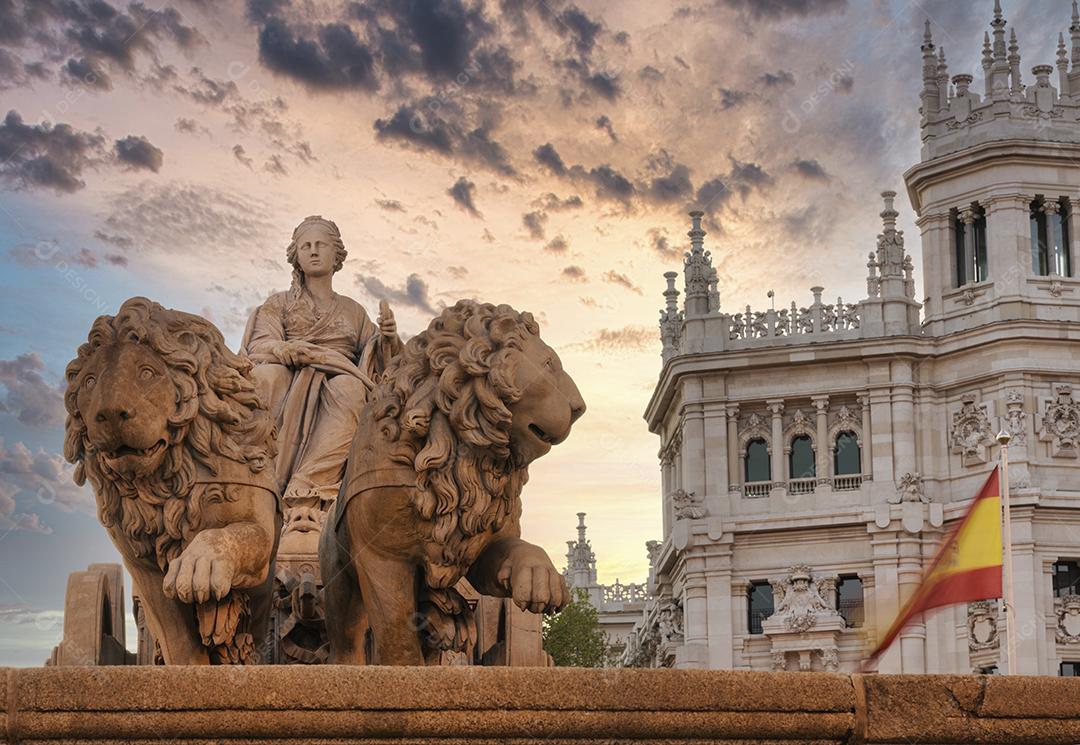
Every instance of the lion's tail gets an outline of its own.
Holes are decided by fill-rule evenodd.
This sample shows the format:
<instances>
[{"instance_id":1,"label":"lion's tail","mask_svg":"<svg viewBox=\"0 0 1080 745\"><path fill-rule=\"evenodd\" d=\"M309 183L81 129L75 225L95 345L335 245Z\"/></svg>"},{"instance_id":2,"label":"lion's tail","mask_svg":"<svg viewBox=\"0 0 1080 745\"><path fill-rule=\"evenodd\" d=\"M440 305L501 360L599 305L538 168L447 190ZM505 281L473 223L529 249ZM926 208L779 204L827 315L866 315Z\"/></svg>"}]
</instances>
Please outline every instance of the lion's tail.
<instances>
[{"instance_id":1,"label":"lion's tail","mask_svg":"<svg viewBox=\"0 0 1080 745\"><path fill-rule=\"evenodd\" d=\"M446 651L459 652L471 655L477 641L477 631L474 613L466 600L454 587L441 589L428 587L422 591L418 608L423 620L421 635L428 652L437 653Z\"/></svg>"},{"instance_id":2,"label":"lion's tail","mask_svg":"<svg viewBox=\"0 0 1080 745\"><path fill-rule=\"evenodd\" d=\"M230 592L220 600L210 600L195 605L200 635L203 645L207 647L211 664L254 664L258 661L253 637L250 631L251 615L247 593Z\"/></svg>"}]
</instances>

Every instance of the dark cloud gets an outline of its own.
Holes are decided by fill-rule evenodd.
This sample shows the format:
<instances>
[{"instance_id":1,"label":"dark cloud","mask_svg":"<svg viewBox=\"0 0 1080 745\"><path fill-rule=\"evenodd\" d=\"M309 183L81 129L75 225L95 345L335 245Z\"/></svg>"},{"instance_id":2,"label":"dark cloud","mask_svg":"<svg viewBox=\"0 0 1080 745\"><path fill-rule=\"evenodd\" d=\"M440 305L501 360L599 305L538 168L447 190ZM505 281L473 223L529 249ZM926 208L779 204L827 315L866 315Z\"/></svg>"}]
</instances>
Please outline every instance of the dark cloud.
<instances>
[{"instance_id":1,"label":"dark cloud","mask_svg":"<svg viewBox=\"0 0 1080 745\"><path fill-rule=\"evenodd\" d=\"M376 199L375 202L378 206L384 210L394 212L407 212L404 206L400 201L391 199Z\"/></svg>"},{"instance_id":2,"label":"dark cloud","mask_svg":"<svg viewBox=\"0 0 1080 745\"><path fill-rule=\"evenodd\" d=\"M32 426L48 426L62 424L65 414L62 387L49 382L42 376L46 366L36 352L29 352L8 360L0 360L0 385L5 389L5 396L0 402L0 411L16 416L21 423Z\"/></svg>"},{"instance_id":3,"label":"dark cloud","mask_svg":"<svg viewBox=\"0 0 1080 745\"><path fill-rule=\"evenodd\" d=\"M0 90L27 85L32 77L26 65L19 56L5 49L0 46ZM0 19L0 26L2 26L2 19Z\"/></svg>"},{"instance_id":4,"label":"dark cloud","mask_svg":"<svg viewBox=\"0 0 1080 745\"><path fill-rule=\"evenodd\" d=\"M144 136L130 135L115 142L115 153L122 164L131 170L148 170L155 173L159 172L164 160L164 152L155 146Z\"/></svg>"},{"instance_id":5,"label":"dark cloud","mask_svg":"<svg viewBox=\"0 0 1080 745\"><path fill-rule=\"evenodd\" d=\"M0 514L11 517L14 497L22 495L35 499L41 504L48 504L65 511L79 510L91 514L94 509L94 501L87 487L76 486L72 479L73 467L65 463L60 455L46 452L40 449L34 452L20 441L9 447L0 438Z\"/></svg>"},{"instance_id":6,"label":"dark cloud","mask_svg":"<svg viewBox=\"0 0 1080 745\"><path fill-rule=\"evenodd\" d=\"M711 214L717 214L725 208L732 195L736 193L744 200L754 191L762 191L772 185L774 180L763 168L760 164L740 161L730 155L731 169L728 174L714 177L701 184L696 192L696 207Z\"/></svg>"},{"instance_id":7,"label":"dark cloud","mask_svg":"<svg viewBox=\"0 0 1080 745\"><path fill-rule=\"evenodd\" d=\"M65 82L75 85L84 85L91 89L95 89L104 91L111 90L112 86L111 80L105 71L83 56L82 58L70 58L65 65L61 68L62 78Z\"/></svg>"},{"instance_id":8,"label":"dark cloud","mask_svg":"<svg viewBox=\"0 0 1080 745\"><path fill-rule=\"evenodd\" d=\"M475 197L477 190L475 183L464 177L459 177L455 183L447 190L447 194L451 197L458 206L474 217L478 218L482 216L475 204Z\"/></svg>"},{"instance_id":9,"label":"dark cloud","mask_svg":"<svg viewBox=\"0 0 1080 745\"><path fill-rule=\"evenodd\" d=\"M182 14L173 7L150 8L143 2L130 2L125 11L105 0L41 0L22 4L21 15L10 9L1 26L8 25L8 36L19 37L20 42L31 36L48 54L57 56L62 52L77 60L76 66L109 64L127 73L135 74L137 55L143 54L155 64L160 57L159 42L170 43L183 50L191 50L207 42L196 28L185 24Z\"/></svg>"},{"instance_id":10,"label":"dark cloud","mask_svg":"<svg viewBox=\"0 0 1080 745\"><path fill-rule=\"evenodd\" d=\"M602 275L602 279L607 282L621 286L640 295L644 294L642 289L633 283L631 279L626 275L613 270L609 270Z\"/></svg>"},{"instance_id":11,"label":"dark cloud","mask_svg":"<svg viewBox=\"0 0 1080 745\"><path fill-rule=\"evenodd\" d=\"M718 0L720 4L725 5L734 9L747 12L753 17L759 19L780 19L792 16L824 15L847 10L847 0Z\"/></svg>"},{"instance_id":12,"label":"dark cloud","mask_svg":"<svg viewBox=\"0 0 1080 745\"><path fill-rule=\"evenodd\" d=\"M287 176L289 173L280 156L276 154L272 154L264 164L263 170L276 176L283 177Z\"/></svg>"},{"instance_id":13,"label":"dark cloud","mask_svg":"<svg viewBox=\"0 0 1080 745\"><path fill-rule=\"evenodd\" d=\"M672 258L678 254L678 249L672 246L668 238L666 228L654 227L647 230L647 236L649 239L651 248L655 251L662 257L666 259Z\"/></svg>"},{"instance_id":14,"label":"dark cloud","mask_svg":"<svg viewBox=\"0 0 1080 745\"><path fill-rule=\"evenodd\" d=\"M105 137L99 133L81 132L66 124L26 125L17 111L9 111L0 127L0 178L17 189L48 188L60 193L72 193L86 186L80 175L85 169L100 162L104 155Z\"/></svg>"},{"instance_id":15,"label":"dark cloud","mask_svg":"<svg viewBox=\"0 0 1080 745\"><path fill-rule=\"evenodd\" d=\"M688 198L693 192L693 186L690 179L690 172L688 167L682 164L675 164L667 175L654 178L650 182L647 194L650 200L660 204L667 204Z\"/></svg>"},{"instance_id":16,"label":"dark cloud","mask_svg":"<svg viewBox=\"0 0 1080 745\"><path fill-rule=\"evenodd\" d=\"M658 82L664 79L664 74L659 70L651 65L646 65L640 69L638 75L640 79L653 82Z\"/></svg>"},{"instance_id":17,"label":"dark cloud","mask_svg":"<svg viewBox=\"0 0 1080 745\"><path fill-rule=\"evenodd\" d=\"M465 115L452 105L428 105L433 99L427 99L421 103L402 104L389 119L377 119L374 124L377 140L397 142L422 151L433 151L468 163L481 165L504 175L512 176L516 172L504 147L493 139L488 124L471 129L463 127Z\"/></svg>"},{"instance_id":18,"label":"dark cloud","mask_svg":"<svg viewBox=\"0 0 1080 745\"><path fill-rule=\"evenodd\" d=\"M761 83L770 88L790 85L794 85L796 81L793 73L789 71L780 69L775 72L765 72L759 79Z\"/></svg>"},{"instance_id":19,"label":"dark cloud","mask_svg":"<svg viewBox=\"0 0 1080 745\"><path fill-rule=\"evenodd\" d=\"M573 282L583 282L587 281L587 276L585 271L582 267L575 265L571 265L564 268L561 273L561 277L566 280Z\"/></svg>"},{"instance_id":20,"label":"dark cloud","mask_svg":"<svg viewBox=\"0 0 1080 745\"><path fill-rule=\"evenodd\" d=\"M532 205L548 212L569 210L583 207L584 203L580 196L573 195L562 199L553 193L549 192L542 195L537 199L532 202Z\"/></svg>"},{"instance_id":21,"label":"dark cloud","mask_svg":"<svg viewBox=\"0 0 1080 745\"><path fill-rule=\"evenodd\" d=\"M613 143L618 143L619 139L614 129L612 121L607 115L600 115L597 119L595 123L596 128L605 132Z\"/></svg>"},{"instance_id":22,"label":"dark cloud","mask_svg":"<svg viewBox=\"0 0 1080 745\"><path fill-rule=\"evenodd\" d=\"M186 134L196 134L200 132L208 132L205 127L201 125L192 118L182 117L178 117L174 125L174 129L178 132Z\"/></svg>"},{"instance_id":23,"label":"dark cloud","mask_svg":"<svg viewBox=\"0 0 1080 745\"><path fill-rule=\"evenodd\" d=\"M563 175L567 169L564 162L553 145L549 142L538 147L533 151L533 155L536 161L548 168L553 173L557 175Z\"/></svg>"},{"instance_id":24,"label":"dark cloud","mask_svg":"<svg viewBox=\"0 0 1080 745\"><path fill-rule=\"evenodd\" d=\"M210 106L221 105L228 97L234 97L238 95L238 87L234 81L222 80L217 80L205 75L200 68L196 67L189 72L192 78L191 82L174 86L175 90L198 103Z\"/></svg>"},{"instance_id":25,"label":"dark cloud","mask_svg":"<svg viewBox=\"0 0 1080 745\"><path fill-rule=\"evenodd\" d=\"M268 69L306 84L314 89L327 91L347 89L375 90L379 87L374 68L374 58L369 47L359 40L351 28L343 23L332 23L319 27L315 38L300 37L281 17L270 17L259 33L258 44L260 60Z\"/></svg>"},{"instance_id":26,"label":"dark cloud","mask_svg":"<svg viewBox=\"0 0 1080 745\"><path fill-rule=\"evenodd\" d=\"M357 284L361 286L373 297L379 300L386 300L392 305L396 304L408 306L425 312L434 315L439 312L433 305L430 298L428 284L416 273L407 276L403 288L393 288L386 285L377 277L358 274L356 278Z\"/></svg>"},{"instance_id":27,"label":"dark cloud","mask_svg":"<svg viewBox=\"0 0 1080 745\"><path fill-rule=\"evenodd\" d=\"M564 236L560 234L551 239L544 247L545 250L554 253L565 253L569 248L569 242Z\"/></svg>"},{"instance_id":28,"label":"dark cloud","mask_svg":"<svg viewBox=\"0 0 1080 745\"><path fill-rule=\"evenodd\" d=\"M552 18L551 27L571 41L577 53L585 58L589 57L596 45L596 40L602 29L602 25L591 18L583 11L574 4Z\"/></svg>"},{"instance_id":29,"label":"dark cloud","mask_svg":"<svg viewBox=\"0 0 1080 745\"><path fill-rule=\"evenodd\" d=\"M792 164L793 169L800 175L807 179L812 180L828 181L830 177L822 165L815 159L796 159Z\"/></svg>"},{"instance_id":30,"label":"dark cloud","mask_svg":"<svg viewBox=\"0 0 1080 745\"><path fill-rule=\"evenodd\" d=\"M641 326L627 326L617 329L601 328L589 340L572 346L580 349L591 351L645 351L658 345L658 338L656 330L652 328Z\"/></svg>"},{"instance_id":31,"label":"dark cloud","mask_svg":"<svg viewBox=\"0 0 1080 745\"><path fill-rule=\"evenodd\" d=\"M532 211L522 215L522 222L532 240L545 240L545 226L548 216L543 211Z\"/></svg>"},{"instance_id":32,"label":"dark cloud","mask_svg":"<svg viewBox=\"0 0 1080 745\"><path fill-rule=\"evenodd\" d=\"M249 157L246 154L245 148L240 144L235 144L232 149L233 154L236 161L249 169L253 169L253 160Z\"/></svg>"},{"instance_id":33,"label":"dark cloud","mask_svg":"<svg viewBox=\"0 0 1080 745\"><path fill-rule=\"evenodd\" d=\"M587 181L594 187L596 198L628 204L636 192L634 185L629 179L609 165L605 164L587 170L583 167L576 165L569 169L569 173L573 178Z\"/></svg>"},{"instance_id":34,"label":"dark cloud","mask_svg":"<svg viewBox=\"0 0 1080 745\"><path fill-rule=\"evenodd\" d=\"M750 97L750 92L732 89L720 88L720 96L719 109L724 110L734 108L746 102Z\"/></svg>"},{"instance_id":35,"label":"dark cloud","mask_svg":"<svg viewBox=\"0 0 1080 745\"><path fill-rule=\"evenodd\" d=\"M736 188L744 199L752 190L761 189L771 184L773 179L759 164L751 162L742 162L733 157L728 156L733 166L729 175L729 181L734 182Z\"/></svg>"}]
</instances>

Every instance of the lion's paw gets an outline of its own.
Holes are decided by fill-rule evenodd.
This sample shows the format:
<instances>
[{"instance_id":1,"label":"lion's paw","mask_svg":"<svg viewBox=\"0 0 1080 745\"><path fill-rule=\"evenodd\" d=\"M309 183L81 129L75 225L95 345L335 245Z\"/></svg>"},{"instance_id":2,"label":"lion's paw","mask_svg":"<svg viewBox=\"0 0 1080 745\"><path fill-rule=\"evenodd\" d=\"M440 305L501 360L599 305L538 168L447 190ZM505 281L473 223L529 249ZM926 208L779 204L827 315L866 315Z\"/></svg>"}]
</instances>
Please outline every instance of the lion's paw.
<instances>
[{"instance_id":1,"label":"lion's paw","mask_svg":"<svg viewBox=\"0 0 1080 745\"><path fill-rule=\"evenodd\" d=\"M170 562L163 584L163 592L169 598L175 597L186 603L205 602L211 598L219 600L227 595L232 586L235 569L235 562L205 542L198 541L198 536L176 559Z\"/></svg>"}]
</instances>

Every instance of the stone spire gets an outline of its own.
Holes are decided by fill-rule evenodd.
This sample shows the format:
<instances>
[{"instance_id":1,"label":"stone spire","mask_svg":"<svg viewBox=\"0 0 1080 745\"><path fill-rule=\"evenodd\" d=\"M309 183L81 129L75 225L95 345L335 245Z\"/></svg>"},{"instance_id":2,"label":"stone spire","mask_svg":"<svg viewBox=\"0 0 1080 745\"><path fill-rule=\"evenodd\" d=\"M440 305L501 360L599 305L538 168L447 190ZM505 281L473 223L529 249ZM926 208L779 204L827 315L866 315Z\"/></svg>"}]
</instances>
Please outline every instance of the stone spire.
<instances>
[{"instance_id":1,"label":"stone spire","mask_svg":"<svg viewBox=\"0 0 1080 745\"><path fill-rule=\"evenodd\" d=\"M597 579L596 570L596 557L586 536L585 513L579 511L577 529L578 537L577 541L568 541L567 565L563 575L572 587L585 588L596 584Z\"/></svg>"},{"instance_id":2,"label":"stone spire","mask_svg":"<svg viewBox=\"0 0 1080 745\"><path fill-rule=\"evenodd\" d=\"M995 0L994 17L990 24L993 30L993 61L991 69L991 92L996 97L1001 97L1011 93L1010 70L1006 40L1006 30L1007 22L1004 18L1000 0Z\"/></svg>"},{"instance_id":3,"label":"stone spire","mask_svg":"<svg viewBox=\"0 0 1080 745\"><path fill-rule=\"evenodd\" d=\"M702 211L693 211L688 214L692 220L692 228L687 234L691 240L691 249L685 256L684 268L685 286L685 317L702 316L709 313L709 301L710 281L714 272L712 265L710 252L704 250L704 238L706 233L701 226L701 221L704 214Z\"/></svg>"},{"instance_id":4,"label":"stone spire","mask_svg":"<svg viewBox=\"0 0 1080 745\"><path fill-rule=\"evenodd\" d=\"M1059 33L1059 37L1057 51L1057 66L1059 74L1059 86L1061 95L1067 97L1071 95L1069 81L1069 59L1063 33Z\"/></svg>"},{"instance_id":5,"label":"stone spire","mask_svg":"<svg viewBox=\"0 0 1080 745\"><path fill-rule=\"evenodd\" d=\"M660 330L662 345L662 357L665 361L678 352L681 337L683 316L678 307L678 297L680 293L675 287L675 283L678 276L677 272L669 271L664 274L667 286L663 294L665 299L665 307L660 314Z\"/></svg>"},{"instance_id":6,"label":"stone spire","mask_svg":"<svg viewBox=\"0 0 1080 745\"><path fill-rule=\"evenodd\" d=\"M943 104L938 81L938 63L935 53L935 46L932 39L930 22L928 18L925 22L924 40L921 47L923 64L923 90L921 96L923 122L940 110Z\"/></svg>"},{"instance_id":7,"label":"stone spire","mask_svg":"<svg viewBox=\"0 0 1080 745\"><path fill-rule=\"evenodd\" d=\"M1021 70L1020 66L1021 58L1019 50L1019 45L1015 28L1012 28L1010 34L1009 53L1008 60L1010 69L1011 87L1011 92L1014 96L1020 96L1022 89Z\"/></svg>"},{"instance_id":8,"label":"stone spire","mask_svg":"<svg viewBox=\"0 0 1080 745\"><path fill-rule=\"evenodd\" d=\"M985 94L985 98L990 98L992 94L992 81L993 53L990 39L989 32L984 32L984 41L982 53L982 67L984 72Z\"/></svg>"},{"instance_id":9,"label":"stone spire","mask_svg":"<svg viewBox=\"0 0 1080 745\"><path fill-rule=\"evenodd\" d=\"M876 258L876 267L879 273L878 280L883 298L904 296L905 261L907 257L904 246L903 231L896 230L896 221L899 213L894 206L896 192L890 190L882 192L884 208L880 215L883 221L883 232L878 236Z\"/></svg>"},{"instance_id":10,"label":"stone spire","mask_svg":"<svg viewBox=\"0 0 1080 745\"><path fill-rule=\"evenodd\" d=\"M939 97L939 105L940 109L945 109L948 107L949 95L949 76L944 47L943 46L938 49L937 78Z\"/></svg>"}]
</instances>

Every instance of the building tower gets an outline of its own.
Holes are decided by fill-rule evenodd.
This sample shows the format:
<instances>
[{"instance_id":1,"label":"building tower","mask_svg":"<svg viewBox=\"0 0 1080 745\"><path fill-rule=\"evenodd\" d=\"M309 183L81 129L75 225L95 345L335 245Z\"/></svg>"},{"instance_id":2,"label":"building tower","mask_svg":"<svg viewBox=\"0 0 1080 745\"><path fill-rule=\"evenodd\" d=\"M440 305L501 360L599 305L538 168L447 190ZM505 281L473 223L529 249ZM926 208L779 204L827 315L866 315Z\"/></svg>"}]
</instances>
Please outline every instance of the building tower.
<instances>
[{"instance_id":1,"label":"building tower","mask_svg":"<svg viewBox=\"0 0 1080 745\"><path fill-rule=\"evenodd\" d=\"M811 287L812 302L777 308L720 311L719 295L709 297L712 268L700 212L692 213L681 309L675 273L668 273L661 322L663 368L644 417L659 438L663 539L650 548L649 602L628 643L626 664L791 670L855 670L869 635L889 624L917 586L944 532L960 517L1001 455L995 433L1010 432L1017 623L1021 623L1019 673L1080 672L1080 352L1080 281L1074 278L1073 257L1080 249L1080 15L1074 2L1068 40L1060 35L1055 66L1035 65L1024 79L1019 38L997 2L984 39L981 86L967 73L950 74L927 22L922 46L921 159L904 176L921 234L924 290L919 298L892 191L882 193L882 229L867 259L867 296L855 303L825 300L823 287ZM1005 619L996 600L942 609L908 628L879 663L880 672L990 672L1001 664ZM675 637L661 633L661 608L679 608L682 626Z\"/></svg>"}]
</instances>

